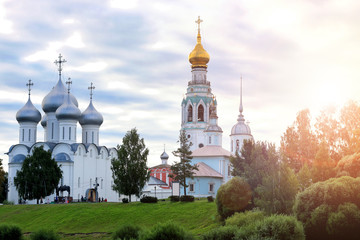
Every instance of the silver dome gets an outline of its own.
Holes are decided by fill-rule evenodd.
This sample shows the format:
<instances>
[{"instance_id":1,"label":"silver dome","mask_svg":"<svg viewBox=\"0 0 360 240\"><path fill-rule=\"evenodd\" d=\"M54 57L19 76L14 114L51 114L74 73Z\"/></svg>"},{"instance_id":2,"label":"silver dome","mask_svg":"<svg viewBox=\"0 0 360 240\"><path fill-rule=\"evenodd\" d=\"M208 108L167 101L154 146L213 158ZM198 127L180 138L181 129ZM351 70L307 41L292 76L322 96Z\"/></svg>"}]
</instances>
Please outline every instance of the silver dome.
<instances>
[{"instance_id":1,"label":"silver dome","mask_svg":"<svg viewBox=\"0 0 360 240\"><path fill-rule=\"evenodd\" d=\"M222 132L221 126L220 128L218 125L209 125L205 130L204 132Z\"/></svg>"},{"instance_id":2,"label":"silver dome","mask_svg":"<svg viewBox=\"0 0 360 240\"><path fill-rule=\"evenodd\" d=\"M103 117L94 107L92 103L92 101L90 101L90 103L86 110L82 113L80 117L79 122L82 125L96 125L100 126L103 122Z\"/></svg>"},{"instance_id":3,"label":"silver dome","mask_svg":"<svg viewBox=\"0 0 360 240\"><path fill-rule=\"evenodd\" d=\"M44 114L41 120L41 125L45 128L47 125L47 116L48 115Z\"/></svg>"},{"instance_id":4,"label":"silver dome","mask_svg":"<svg viewBox=\"0 0 360 240\"><path fill-rule=\"evenodd\" d=\"M160 158L163 159L168 159L169 158L168 154L164 151L161 155Z\"/></svg>"},{"instance_id":5,"label":"silver dome","mask_svg":"<svg viewBox=\"0 0 360 240\"><path fill-rule=\"evenodd\" d=\"M43 100L42 104L42 108L45 113L51 112L55 112L65 101L67 96L68 95L67 90L61 80L59 78L59 80L53 89L47 94ZM71 94L70 95L71 99L75 106L78 107L78 103L75 97Z\"/></svg>"},{"instance_id":6,"label":"silver dome","mask_svg":"<svg viewBox=\"0 0 360 240\"><path fill-rule=\"evenodd\" d=\"M56 111L56 118L59 120L78 120L81 114L81 111L77 108L79 107L75 106L71 99L70 93L69 93L66 100Z\"/></svg>"},{"instance_id":7,"label":"silver dome","mask_svg":"<svg viewBox=\"0 0 360 240\"><path fill-rule=\"evenodd\" d=\"M249 126L245 123L245 120L242 114L240 113L238 120L238 122L233 126L231 131L231 135L251 135L251 131Z\"/></svg>"},{"instance_id":8,"label":"silver dome","mask_svg":"<svg viewBox=\"0 0 360 240\"><path fill-rule=\"evenodd\" d=\"M41 119L41 115L40 113L35 107L32 103L29 96L29 98L26 104L17 112L16 117L16 118L19 123L24 122L30 122L39 123L39 122Z\"/></svg>"}]
</instances>

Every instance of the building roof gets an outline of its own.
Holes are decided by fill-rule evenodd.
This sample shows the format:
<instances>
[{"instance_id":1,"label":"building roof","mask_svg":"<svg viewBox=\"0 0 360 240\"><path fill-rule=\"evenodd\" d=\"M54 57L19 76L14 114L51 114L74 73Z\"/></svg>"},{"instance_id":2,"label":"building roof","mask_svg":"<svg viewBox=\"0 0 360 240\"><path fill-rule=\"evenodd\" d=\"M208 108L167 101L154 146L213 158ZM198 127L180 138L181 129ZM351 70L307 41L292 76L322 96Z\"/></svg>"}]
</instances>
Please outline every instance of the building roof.
<instances>
[{"instance_id":1,"label":"building roof","mask_svg":"<svg viewBox=\"0 0 360 240\"><path fill-rule=\"evenodd\" d=\"M208 177L223 178L223 176L218 172L206 164L202 162L201 162L197 164L198 170L194 170L194 177Z\"/></svg>"},{"instance_id":2,"label":"building roof","mask_svg":"<svg viewBox=\"0 0 360 240\"><path fill-rule=\"evenodd\" d=\"M223 156L230 157L231 155L231 153L220 146L212 145L208 145L197 149L192 152L192 157L200 157L219 156Z\"/></svg>"},{"instance_id":3,"label":"building roof","mask_svg":"<svg viewBox=\"0 0 360 240\"><path fill-rule=\"evenodd\" d=\"M159 164L161 165L157 165L150 168L150 169L161 168L169 168L172 166L168 164Z\"/></svg>"},{"instance_id":4,"label":"building roof","mask_svg":"<svg viewBox=\"0 0 360 240\"><path fill-rule=\"evenodd\" d=\"M167 185L166 183L152 176L150 176L148 183L148 185Z\"/></svg>"}]
</instances>

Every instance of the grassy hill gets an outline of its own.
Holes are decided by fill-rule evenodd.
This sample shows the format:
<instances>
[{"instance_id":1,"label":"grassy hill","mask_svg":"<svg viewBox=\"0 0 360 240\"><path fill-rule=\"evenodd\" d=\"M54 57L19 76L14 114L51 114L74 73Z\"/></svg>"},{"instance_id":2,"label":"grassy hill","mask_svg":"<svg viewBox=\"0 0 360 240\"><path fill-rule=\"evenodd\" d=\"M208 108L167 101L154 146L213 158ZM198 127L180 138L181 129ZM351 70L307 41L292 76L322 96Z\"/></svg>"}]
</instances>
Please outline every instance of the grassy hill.
<instances>
[{"instance_id":1,"label":"grassy hill","mask_svg":"<svg viewBox=\"0 0 360 240\"><path fill-rule=\"evenodd\" d=\"M12 206L8 205L0 206L0 223L9 223L18 225L25 232L33 232L41 228L52 229L63 234L64 239L110 239L111 233L115 231L118 227L126 223L137 225L144 228L149 228L160 222L172 221L180 225L190 232L195 236L199 236L203 233L219 225L216 219L216 207L215 203L209 203L205 200L201 200L190 203L171 202L167 201L155 204L133 203L126 204L120 203L84 203L62 204L38 205L20 205Z\"/></svg>"}]
</instances>

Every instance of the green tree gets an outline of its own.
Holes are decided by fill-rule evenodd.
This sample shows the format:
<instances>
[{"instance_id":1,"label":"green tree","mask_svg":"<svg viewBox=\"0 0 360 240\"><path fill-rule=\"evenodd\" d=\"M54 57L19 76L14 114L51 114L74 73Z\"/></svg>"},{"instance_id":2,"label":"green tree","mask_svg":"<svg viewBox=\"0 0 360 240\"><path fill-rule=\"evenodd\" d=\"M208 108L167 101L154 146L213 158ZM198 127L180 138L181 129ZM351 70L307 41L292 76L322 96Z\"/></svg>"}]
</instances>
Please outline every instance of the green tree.
<instances>
[{"instance_id":1,"label":"green tree","mask_svg":"<svg viewBox=\"0 0 360 240\"><path fill-rule=\"evenodd\" d=\"M337 176L343 176L360 177L360 153L354 153L354 154L343 157L338 163L335 169Z\"/></svg>"},{"instance_id":2,"label":"green tree","mask_svg":"<svg viewBox=\"0 0 360 240\"><path fill-rule=\"evenodd\" d=\"M322 142L316 155L311 170L312 180L314 183L320 181L324 181L330 178L335 176L334 168L335 166L335 162L331 159L327 145L325 142Z\"/></svg>"},{"instance_id":3,"label":"green tree","mask_svg":"<svg viewBox=\"0 0 360 240\"><path fill-rule=\"evenodd\" d=\"M184 130L181 130L178 142L180 143L180 147L175 151L172 152L174 156L179 157L180 161L179 162L175 162L171 167L172 174L168 175L176 181L179 181L180 185L183 186L184 190L184 194L186 197L186 189L188 186L186 183L186 178L193 178L194 172L194 170L198 170L198 167L196 165L192 165L191 163L192 155L191 157L192 152L190 150L191 145L192 147L192 143L189 143Z\"/></svg>"},{"instance_id":4,"label":"green tree","mask_svg":"<svg viewBox=\"0 0 360 240\"><path fill-rule=\"evenodd\" d=\"M27 156L23 162L21 170L17 172L14 182L20 197L24 199L27 199L31 200L36 199L38 204L40 198L44 198L49 195L53 193L59 182L62 176L62 171L60 167L53 158L51 158L51 151L45 151L42 146L38 147L35 147L31 156Z\"/></svg>"},{"instance_id":5,"label":"green tree","mask_svg":"<svg viewBox=\"0 0 360 240\"><path fill-rule=\"evenodd\" d=\"M2 159L0 159L0 202L2 202L5 200L6 194L6 192L7 188L6 190L7 178L6 173L3 168L2 163Z\"/></svg>"},{"instance_id":6,"label":"green tree","mask_svg":"<svg viewBox=\"0 0 360 240\"><path fill-rule=\"evenodd\" d=\"M302 191L304 190L312 184L312 176L311 171L307 164L305 164L300 170L297 174L297 178L299 183L299 190Z\"/></svg>"},{"instance_id":7,"label":"green tree","mask_svg":"<svg viewBox=\"0 0 360 240\"><path fill-rule=\"evenodd\" d=\"M147 166L147 159L149 152L148 148L146 148L143 137L142 139L137 132L136 127L127 132L122 141L122 145L117 145L117 153L118 157L111 160L111 167L114 183L112 187L115 192L129 196L129 200L131 203L131 195L133 194L139 197L143 188L150 177L150 173Z\"/></svg>"}]
</instances>

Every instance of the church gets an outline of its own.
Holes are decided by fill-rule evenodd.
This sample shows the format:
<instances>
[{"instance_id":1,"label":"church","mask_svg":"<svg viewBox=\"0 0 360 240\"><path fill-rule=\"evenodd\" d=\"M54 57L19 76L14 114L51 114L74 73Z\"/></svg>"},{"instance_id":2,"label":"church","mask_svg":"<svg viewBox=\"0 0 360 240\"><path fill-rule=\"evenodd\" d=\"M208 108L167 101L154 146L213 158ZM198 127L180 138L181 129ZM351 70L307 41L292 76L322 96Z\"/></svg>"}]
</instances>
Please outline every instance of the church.
<instances>
[{"instance_id":1,"label":"church","mask_svg":"<svg viewBox=\"0 0 360 240\"><path fill-rule=\"evenodd\" d=\"M210 60L210 56L202 45L201 40L200 25L201 21L200 16L196 22L198 26L197 42L193 50L189 55L189 61L191 64L192 79L188 83L186 94L181 104L182 111L181 114L181 130L185 131L189 142L192 143L191 149L192 153L192 163L198 165L198 170L194 172L194 179L188 178L187 182L189 186L187 189L187 194L197 197L215 196L219 187L231 179L231 171L230 156L241 150L243 141L253 139L250 128L246 122L243 114L242 93L242 88L240 92L240 100L239 115L236 124L232 127L230 135L231 145L229 151L222 147L222 128L218 125L217 106L217 100L212 92L211 85L207 77L207 65Z\"/></svg>"},{"instance_id":2,"label":"church","mask_svg":"<svg viewBox=\"0 0 360 240\"><path fill-rule=\"evenodd\" d=\"M109 201L118 201L119 197L117 193L111 189L112 184L111 159L118 156L115 148L110 148L99 145L99 129L103 122L103 116L95 109L92 98L94 87L92 83L88 89L90 90L90 101L88 107L82 112L80 111L76 97L70 93L70 87L71 83L70 79L65 83L69 86L66 88L62 80L62 69L63 65L66 61L60 54L58 60L54 61L58 66L58 70L59 74L57 82L48 94L43 99L42 103L43 117L40 112L33 104L31 100L31 88L33 84L30 79L27 85L29 97L27 103L16 113L16 119L19 124L19 143L11 146L7 153L9 157L8 180L9 185L8 200L17 203L21 200L14 184L14 179L18 170L21 170L22 164L27 155L31 155L35 147L43 146L44 150L50 150L54 159L61 167L63 175L59 185L70 187L70 193L66 192L60 192L60 195L73 197L73 201L77 201L83 198L91 201L95 201L99 198L103 198ZM40 121L44 131L44 141L37 141L37 126ZM77 126L78 122L82 128L81 142L77 142ZM55 192L43 200L46 201L54 201L55 197ZM36 200L32 200L27 203L36 203Z\"/></svg>"}]
</instances>

